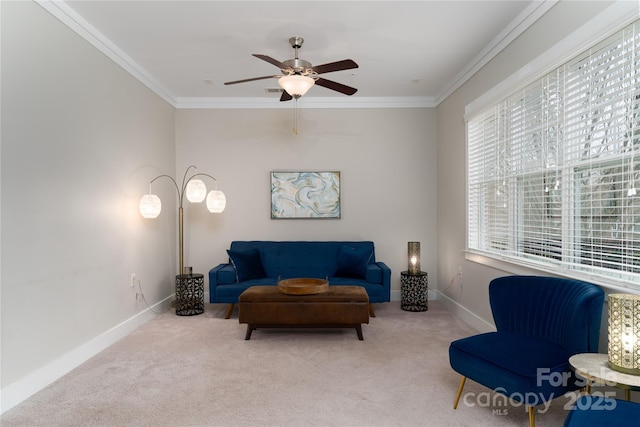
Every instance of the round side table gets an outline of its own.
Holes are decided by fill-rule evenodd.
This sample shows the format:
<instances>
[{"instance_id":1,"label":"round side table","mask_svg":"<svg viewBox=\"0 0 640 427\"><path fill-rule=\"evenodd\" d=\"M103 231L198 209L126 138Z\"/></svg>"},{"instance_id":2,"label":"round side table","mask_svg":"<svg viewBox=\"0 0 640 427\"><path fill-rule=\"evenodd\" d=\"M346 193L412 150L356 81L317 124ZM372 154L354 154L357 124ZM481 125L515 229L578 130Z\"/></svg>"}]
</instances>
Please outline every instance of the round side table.
<instances>
[{"instance_id":1,"label":"round side table","mask_svg":"<svg viewBox=\"0 0 640 427\"><path fill-rule=\"evenodd\" d=\"M428 274L425 272L420 272L415 274L411 274L407 271L401 271L401 309L407 311L417 312L428 311Z\"/></svg>"},{"instance_id":2,"label":"round side table","mask_svg":"<svg viewBox=\"0 0 640 427\"><path fill-rule=\"evenodd\" d=\"M204 313L204 278L203 274L183 274L176 276L176 315L185 316L198 315Z\"/></svg>"},{"instance_id":3,"label":"round side table","mask_svg":"<svg viewBox=\"0 0 640 427\"><path fill-rule=\"evenodd\" d=\"M640 390L640 376L623 373L615 370L608 366L608 354L592 353L582 353L574 355L569 358L569 363L575 370L576 374L587 380L586 391L590 394L591 383L602 384L619 388L625 390L625 396L626 400L630 400L630 390Z\"/></svg>"}]
</instances>

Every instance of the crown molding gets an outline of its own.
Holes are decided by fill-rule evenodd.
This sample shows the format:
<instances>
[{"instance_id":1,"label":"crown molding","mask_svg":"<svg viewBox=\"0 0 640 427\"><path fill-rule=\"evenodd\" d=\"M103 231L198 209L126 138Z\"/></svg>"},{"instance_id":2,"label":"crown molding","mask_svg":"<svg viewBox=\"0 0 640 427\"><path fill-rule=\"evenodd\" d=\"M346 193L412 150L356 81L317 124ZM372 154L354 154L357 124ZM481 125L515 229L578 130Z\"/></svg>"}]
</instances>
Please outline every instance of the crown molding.
<instances>
[{"instance_id":1,"label":"crown molding","mask_svg":"<svg viewBox=\"0 0 640 427\"><path fill-rule=\"evenodd\" d=\"M502 31L460 72L451 81L435 99L436 105L443 101L496 56L514 40L525 31L561 0L544 0L542 1L534 1L524 10Z\"/></svg>"},{"instance_id":2,"label":"crown molding","mask_svg":"<svg viewBox=\"0 0 640 427\"><path fill-rule=\"evenodd\" d=\"M432 97L351 97L347 98L325 97L303 97L297 101L297 108L323 109L332 108L429 108L437 106ZM275 98L177 98L176 109L268 109L291 108L294 101L290 102L281 102Z\"/></svg>"},{"instance_id":3,"label":"crown molding","mask_svg":"<svg viewBox=\"0 0 640 427\"><path fill-rule=\"evenodd\" d=\"M164 86L116 45L65 3L64 1L54 0L33 0L38 4L96 48L171 105L175 107L176 103L175 99Z\"/></svg>"},{"instance_id":4,"label":"crown molding","mask_svg":"<svg viewBox=\"0 0 640 427\"><path fill-rule=\"evenodd\" d=\"M543 75L564 64L572 57L600 42L634 21L640 16L640 3L635 1L619 0L613 3L581 26L520 69L504 79L498 84L465 106L465 120L472 118L490 105L505 97L509 94L526 86Z\"/></svg>"}]
</instances>

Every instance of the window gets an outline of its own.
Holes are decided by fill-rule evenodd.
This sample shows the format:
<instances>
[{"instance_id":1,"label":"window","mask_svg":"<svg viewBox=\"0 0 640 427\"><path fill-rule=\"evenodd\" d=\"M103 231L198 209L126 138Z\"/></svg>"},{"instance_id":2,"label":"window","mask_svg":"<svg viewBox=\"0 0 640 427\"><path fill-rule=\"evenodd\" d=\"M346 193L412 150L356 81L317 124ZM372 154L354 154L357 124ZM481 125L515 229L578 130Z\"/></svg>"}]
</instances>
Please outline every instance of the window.
<instances>
[{"instance_id":1,"label":"window","mask_svg":"<svg viewBox=\"0 0 640 427\"><path fill-rule=\"evenodd\" d=\"M468 250L484 255L577 277L595 276L626 286L640 287L640 20L636 22L539 79L478 113L467 122Z\"/></svg>"}]
</instances>

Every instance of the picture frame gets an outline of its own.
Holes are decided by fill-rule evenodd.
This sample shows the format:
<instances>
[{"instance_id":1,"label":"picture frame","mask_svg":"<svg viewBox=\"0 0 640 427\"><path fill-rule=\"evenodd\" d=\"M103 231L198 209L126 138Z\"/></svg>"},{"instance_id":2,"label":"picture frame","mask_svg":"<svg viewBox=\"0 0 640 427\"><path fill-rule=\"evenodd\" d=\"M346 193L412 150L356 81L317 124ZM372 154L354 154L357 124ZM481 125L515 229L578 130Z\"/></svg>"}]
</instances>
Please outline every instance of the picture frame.
<instances>
[{"instance_id":1,"label":"picture frame","mask_svg":"<svg viewBox=\"0 0 640 427\"><path fill-rule=\"evenodd\" d=\"M339 171L271 171L271 219L341 219L341 200L340 181L341 177Z\"/></svg>"}]
</instances>

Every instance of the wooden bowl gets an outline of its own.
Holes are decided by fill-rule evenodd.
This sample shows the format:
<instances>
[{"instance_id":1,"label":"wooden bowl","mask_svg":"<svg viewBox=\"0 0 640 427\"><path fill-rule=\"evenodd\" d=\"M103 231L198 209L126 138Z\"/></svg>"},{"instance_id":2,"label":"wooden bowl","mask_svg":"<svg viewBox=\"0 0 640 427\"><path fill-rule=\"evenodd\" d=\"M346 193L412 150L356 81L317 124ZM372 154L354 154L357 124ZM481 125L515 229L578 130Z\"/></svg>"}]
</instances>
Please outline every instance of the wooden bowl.
<instances>
[{"instance_id":1,"label":"wooden bowl","mask_svg":"<svg viewBox=\"0 0 640 427\"><path fill-rule=\"evenodd\" d=\"M277 286L278 290L286 294L293 295L307 295L325 293L329 288L329 284L327 280L314 278L292 278L278 281Z\"/></svg>"}]
</instances>

